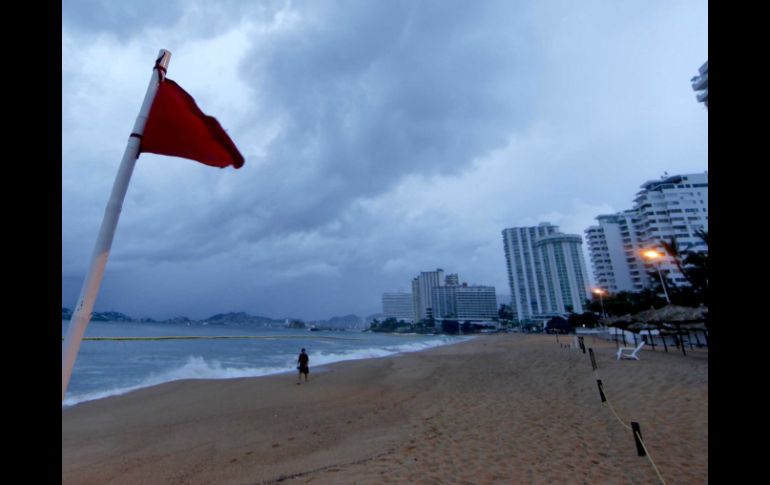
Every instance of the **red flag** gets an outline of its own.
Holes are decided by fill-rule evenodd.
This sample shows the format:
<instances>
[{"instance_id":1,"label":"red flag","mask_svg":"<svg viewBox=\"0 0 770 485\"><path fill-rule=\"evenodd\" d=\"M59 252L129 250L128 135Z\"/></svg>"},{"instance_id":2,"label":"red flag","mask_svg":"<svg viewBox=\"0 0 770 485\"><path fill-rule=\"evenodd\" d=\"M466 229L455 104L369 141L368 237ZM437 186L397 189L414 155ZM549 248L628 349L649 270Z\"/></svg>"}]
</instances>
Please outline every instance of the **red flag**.
<instances>
[{"instance_id":1,"label":"red flag","mask_svg":"<svg viewBox=\"0 0 770 485\"><path fill-rule=\"evenodd\" d=\"M142 138L140 152L152 153L187 158L204 164L222 168L232 165L238 170L244 163L244 159L235 145L216 119L203 113L190 95L172 80L165 78L160 84L151 108Z\"/></svg>"}]
</instances>

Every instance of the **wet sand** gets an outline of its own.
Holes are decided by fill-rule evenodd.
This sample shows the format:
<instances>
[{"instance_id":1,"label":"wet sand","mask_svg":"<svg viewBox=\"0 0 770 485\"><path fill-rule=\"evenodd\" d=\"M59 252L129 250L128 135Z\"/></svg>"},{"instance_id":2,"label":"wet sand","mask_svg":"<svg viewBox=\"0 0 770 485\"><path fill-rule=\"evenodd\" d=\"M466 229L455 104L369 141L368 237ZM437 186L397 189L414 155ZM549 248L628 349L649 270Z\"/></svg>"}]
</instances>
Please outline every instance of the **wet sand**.
<instances>
[{"instance_id":1,"label":"wet sand","mask_svg":"<svg viewBox=\"0 0 770 485\"><path fill-rule=\"evenodd\" d=\"M615 344L587 336L584 343L595 350L598 374L610 404L601 402L589 356L576 348L563 348L552 335L503 334L478 337L468 342L397 356L333 364L324 373L311 373L309 383L297 384L296 374L227 380L189 380L170 383L62 409L62 484L242 484L277 483L349 484L410 483L439 484L527 483L648 484L661 483L648 458L638 456L629 422L638 421L648 452L666 483L708 483L708 352L640 351L640 361L615 360Z\"/></svg>"}]
</instances>

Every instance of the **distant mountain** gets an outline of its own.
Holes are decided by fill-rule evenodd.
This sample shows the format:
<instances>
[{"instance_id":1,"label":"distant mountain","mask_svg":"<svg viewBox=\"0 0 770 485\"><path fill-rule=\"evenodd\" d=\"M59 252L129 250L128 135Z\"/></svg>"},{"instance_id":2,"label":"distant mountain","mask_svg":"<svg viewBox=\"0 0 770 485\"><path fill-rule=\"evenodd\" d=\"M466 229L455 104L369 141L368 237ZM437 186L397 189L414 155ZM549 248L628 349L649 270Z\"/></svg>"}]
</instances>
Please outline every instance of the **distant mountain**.
<instances>
[{"instance_id":1,"label":"distant mountain","mask_svg":"<svg viewBox=\"0 0 770 485\"><path fill-rule=\"evenodd\" d=\"M91 321L133 322L144 323L175 324L202 325L228 325L232 326L249 325L264 327L292 327L289 323L293 321L302 322L302 320L294 318L277 319L268 317L251 315L245 312L220 313L201 320L193 320L185 316L181 316L162 320L157 320L146 317L137 319L119 312L109 311L107 312L93 312ZM343 316L336 316L327 320L312 322L315 327L354 329L355 328L363 328L373 316L367 317L366 321L357 315L352 314ZM62 320L70 320L73 313L71 309L62 306Z\"/></svg>"},{"instance_id":2,"label":"distant mountain","mask_svg":"<svg viewBox=\"0 0 770 485\"><path fill-rule=\"evenodd\" d=\"M239 312L237 313L232 313L218 314L205 319L203 322L210 325L247 325L270 326L285 326L285 320L272 319L272 318L260 316L253 316L244 312Z\"/></svg>"},{"instance_id":3,"label":"distant mountain","mask_svg":"<svg viewBox=\"0 0 770 485\"><path fill-rule=\"evenodd\" d=\"M128 322L151 323L192 323L193 321L186 317L177 317L167 320L159 321L146 317L140 319L136 319L132 317L119 312L111 311L106 312L93 312L90 321L99 321L104 322L108 321L113 322ZM73 311L66 307L62 307L62 320L71 320L73 313Z\"/></svg>"},{"instance_id":4,"label":"distant mountain","mask_svg":"<svg viewBox=\"0 0 770 485\"><path fill-rule=\"evenodd\" d=\"M181 317L176 317L164 320L159 322L153 321L145 322L147 323L155 323L178 324L188 324L199 323L196 321L194 321L185 316L179 316ZM153 320L151 319L143 319L140 321L144 322L147 320Z\"/></svg>"},{"instance_id":5,"label":"distant mountain","mask_svg":"<svg viewBox=\"0 0 770 485\"><path fill-rule=\"evenodd\" d=\"M102 321L125 322L131 322L135 320L126 315L119 312L109 311L107 312L95 312L92 314L91 321Z\"/></svg>"},{"instance_id":6,"label":"distant mountain","mask_svg":"<svg viewBox=\"0 0 770 485\"><path fill-rule=\"evenodd\" d=\"M353 314L333 317L328 320L317 321L313 322L314 327L323 328L346 329L351 329L364 328L364 322L362 318Z\"/></svg>"}]
</instances>

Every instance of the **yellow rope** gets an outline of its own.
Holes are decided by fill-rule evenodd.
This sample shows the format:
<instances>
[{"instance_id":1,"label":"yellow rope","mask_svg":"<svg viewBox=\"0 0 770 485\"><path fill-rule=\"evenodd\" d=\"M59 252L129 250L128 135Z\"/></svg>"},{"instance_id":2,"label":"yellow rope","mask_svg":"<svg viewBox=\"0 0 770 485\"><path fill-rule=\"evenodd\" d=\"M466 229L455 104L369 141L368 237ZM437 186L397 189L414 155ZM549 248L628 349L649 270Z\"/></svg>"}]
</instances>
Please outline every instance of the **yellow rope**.
<instances>
[{"instance_id":1,"label":"yellow rope","mask_svg":"<svg viewBox=\"0 0 770 485\"><path fill-rule=\"evenodd\" d=\"M666 483L652 459L649 452L645 446L641 436L639 433L635 432L634 433L638 439L642 446L645 451L646 455L653 467L660 480L663 485L666 485Z\"/></svg>"},{"instance_id":2,"label":"yellow rope","mask_svg":"<svg viewBox=\"0 0 770 485\"><path fill-rule=\"evenodd\" d=\"M612 412L621 424L625 427L630 430L632 429L629 425L625 424L622 419L618 416L613 407L608 399L607 400L606 402Z\"/></svg>"},{"instance_id":3,"label":"yellow rope","mask_svg":"<svg viewBox=\"0 0 770 485\"><path fill-rule=\"evenodd\" d=\"M620 418L614 409L610 402L608 398L606 398L606 392L605 395L606 403L618 421L627 429L632 430L633 434L637 437L643 448L647 457L661 482L664 485L666 485L666 483L654 462L651 457L649 452L644 444L640 434L636 432ZM594 370L595 377L599 380L598 370ZM601 390L604 392L603 385Z\"/></svg>"}]
</instances>

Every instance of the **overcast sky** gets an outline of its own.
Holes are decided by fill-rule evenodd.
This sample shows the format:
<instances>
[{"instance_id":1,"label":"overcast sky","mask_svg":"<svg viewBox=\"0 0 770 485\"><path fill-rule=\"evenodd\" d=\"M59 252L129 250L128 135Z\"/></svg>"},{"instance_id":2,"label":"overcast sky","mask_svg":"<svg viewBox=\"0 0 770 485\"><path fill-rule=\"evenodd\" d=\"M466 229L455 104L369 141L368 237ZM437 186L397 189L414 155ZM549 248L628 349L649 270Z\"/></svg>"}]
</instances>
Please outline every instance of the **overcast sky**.
<instances>
[{"instance_id":1,"label":"overcast sky","mask_svg":"<svg viewBox=\"0 0 770 485\"><path fill-rule=\"evenodd\" d=\"M279 318L323 319L352 312L362 316L380 312L382 292L410 291L413 276L439 267L470 284L495 285L498 294L509 294L501 230L548 221L581 236L597 215L630 209L641 183L669 174L707 171L708 114L689 84L708 55L707 2L701 1L401 1L84 1L64 0L62 23L62 306L75 307L113 182L160 47L173 52L167 74L193 96L204 112L217 118L245 157L243 169L218 169L184 159L142 154L133 173L95 309L158 319L184 315L195 319L233 310Z\"/></svg>"}]
</instances>

